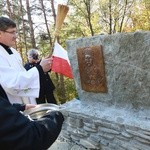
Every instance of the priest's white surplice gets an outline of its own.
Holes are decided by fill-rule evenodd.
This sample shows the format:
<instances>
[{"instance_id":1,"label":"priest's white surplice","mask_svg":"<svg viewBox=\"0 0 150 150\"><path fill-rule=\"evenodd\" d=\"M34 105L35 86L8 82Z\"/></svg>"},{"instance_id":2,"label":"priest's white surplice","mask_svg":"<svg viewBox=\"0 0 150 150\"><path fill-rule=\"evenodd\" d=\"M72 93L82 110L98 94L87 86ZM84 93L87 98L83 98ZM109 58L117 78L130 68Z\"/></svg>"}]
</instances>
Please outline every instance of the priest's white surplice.
<instances>
[{"instance_id":1,"label":"priest's white surplice","mask_svg":"<svg viewBox=\"0 0 150 150\"><path fill-rule=\"evenodd\" d=\"M11 103L31 103L30 100L39 96L40 83L39 78L39 73L36 67L34 67L31 69L27 71L24 69L20 55L15 49L11 48L13 54L8 54L8 53L0 44L0 83L3 88L5 91Z\"/></svg>"}]
</instances>

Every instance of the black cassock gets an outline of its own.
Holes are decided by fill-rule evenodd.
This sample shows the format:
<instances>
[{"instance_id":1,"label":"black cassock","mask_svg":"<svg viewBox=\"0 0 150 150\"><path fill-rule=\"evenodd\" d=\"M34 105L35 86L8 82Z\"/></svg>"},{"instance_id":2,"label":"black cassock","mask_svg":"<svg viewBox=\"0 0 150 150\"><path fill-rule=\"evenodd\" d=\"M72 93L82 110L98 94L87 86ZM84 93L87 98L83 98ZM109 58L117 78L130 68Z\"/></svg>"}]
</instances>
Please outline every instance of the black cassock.
<instances>
[{"instance_id":1,"label":"black cassock","mask_svg":"<svg viewBox=\"0 0 150 150\"><path fill-rule=\"evenodd\" d=\"M40 82L40 89L39 98L36 99L38 105L39 104L47 102L45 101L46 99L48 103L50 103L57 104L56 100L54 96L53 92L55 88L55 87L48 73L47 71L47 73L43 73L40 77L40 80L43 82ZM24 65L24 66L26 70L28 70L35 66L38 66L39 64L40 63L35 64L37 63L29 63L29 62Z\"/></svg>"},{"instance_id":2,"label":"black cassock","mask_svg":"<svg viewBox=\"0 0 150 150\"><path fill-rule=\"evenodd\" d=\"M3 92L4 92L2 88L0 86L0 137L0 149L3 150L45 150L49 148L54 142L57 138L61 130L64 119L62 113L57 111L51 112L44 116L40 119L33 121L32 121L25 116L8 101Z\"/></svg>"}]
</instances>

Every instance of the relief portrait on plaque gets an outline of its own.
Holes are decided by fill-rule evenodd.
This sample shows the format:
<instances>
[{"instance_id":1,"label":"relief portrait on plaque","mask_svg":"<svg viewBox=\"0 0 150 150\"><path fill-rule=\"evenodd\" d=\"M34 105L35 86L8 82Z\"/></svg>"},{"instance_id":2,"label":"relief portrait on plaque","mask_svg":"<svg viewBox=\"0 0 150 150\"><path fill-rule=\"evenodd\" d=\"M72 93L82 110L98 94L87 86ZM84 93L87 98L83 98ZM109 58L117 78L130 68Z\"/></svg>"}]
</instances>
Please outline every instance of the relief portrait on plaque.
<instances>
[{"instance_id":1,"label":"relief portrait on plaque","mask_svg":"<svg viewBox=\"0 0 150 150\"><path fill-rule=\"evenodd\" d=\"M77 48L77 52L78 62L79 69L81 82L81 86L83 90L90 92L96 92L94 93L103 92L107 92L107 90L106 80L105 73L104 59L103 55L102 46L93 46L89 47Z\"/></svg>"}]
</instances>

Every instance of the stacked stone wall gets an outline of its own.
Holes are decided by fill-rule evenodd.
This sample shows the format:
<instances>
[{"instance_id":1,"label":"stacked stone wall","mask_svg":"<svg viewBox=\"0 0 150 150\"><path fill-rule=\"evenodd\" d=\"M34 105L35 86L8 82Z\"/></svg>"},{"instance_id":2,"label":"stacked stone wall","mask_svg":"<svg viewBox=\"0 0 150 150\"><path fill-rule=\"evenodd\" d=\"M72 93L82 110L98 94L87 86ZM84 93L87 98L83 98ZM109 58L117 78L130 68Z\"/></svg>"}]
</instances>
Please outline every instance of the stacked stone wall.
<instances>
[{"instance_id":1,"label":"stacked stone wall","mask_svg":"<svg viewBox=\"0 0 150 150\"><path fill-rule=\"evenodd\" d=\"M150 148L150 130L141 128L136 126L132 126L125 124L117 123L110 121L106 119L100 119L92 116L84 115L67 111L62 113L65 115L65 122L63 126L63 129L61 133L61 137L68 141L71 141L79 145L83 146L83 149L98 150L149 150Z\"/></svg>"}]
</instances>

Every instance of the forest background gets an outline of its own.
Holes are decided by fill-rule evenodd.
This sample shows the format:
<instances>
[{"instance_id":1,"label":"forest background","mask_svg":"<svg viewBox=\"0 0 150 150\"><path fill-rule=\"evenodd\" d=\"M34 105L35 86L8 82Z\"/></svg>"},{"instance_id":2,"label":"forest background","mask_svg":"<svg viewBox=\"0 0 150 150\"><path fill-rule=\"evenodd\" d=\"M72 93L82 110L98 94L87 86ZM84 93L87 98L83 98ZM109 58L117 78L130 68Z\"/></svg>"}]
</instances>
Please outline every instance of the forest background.
<instances>
[{"instance_id":1,"label":"forest background","mask_svg":"<svg viewBox=\"0 0 150 150\"><path fill-rule=\"evenodd\" d=\"M114 34L120 32L134 32L139 30L146 31L150 31L150 0L70 0L66 1L56 0L0 0L0 15L7 16L14 20L17 24L18 36L16 46L16 48L20 53L24 63L26 63L27 59L26 52L31 48L35 48L40 50L41 57L48 55L53 44L55 24L56 23L57 7L58 3L64 4L69 6L69 11L62 26L61 31L59 35L58 41L64 48L66 47L65 42L66 40L73 39L81 37L93 36L103 34ZM55 94L58 103L64 103L76 97L78 97L73 79L70 79L56 73L51 72L51 77L56 87Z\"/></svg>"}]
</instances>

